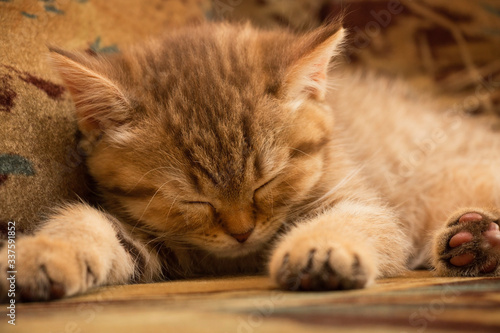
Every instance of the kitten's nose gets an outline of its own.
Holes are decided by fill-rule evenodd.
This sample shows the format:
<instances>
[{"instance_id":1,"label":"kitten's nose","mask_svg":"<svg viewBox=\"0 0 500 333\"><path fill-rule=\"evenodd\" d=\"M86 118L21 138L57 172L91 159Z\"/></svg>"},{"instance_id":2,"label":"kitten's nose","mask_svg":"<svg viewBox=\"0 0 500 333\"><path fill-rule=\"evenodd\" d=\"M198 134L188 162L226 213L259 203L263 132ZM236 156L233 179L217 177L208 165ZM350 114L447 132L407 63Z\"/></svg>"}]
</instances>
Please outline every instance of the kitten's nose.
<instances>
[{"instance_id":1,"label":"kitten's nose","mask_svg":"<svg viewBox=\"0 0 500 333\"><path fill-rule=\"evenodd\" d=\"M253 231L253 228L248 231L244 233L238 234L230 234L232 237L236 239L239 243L243 243L249 238Z\"/></svg>"}]
</instances>

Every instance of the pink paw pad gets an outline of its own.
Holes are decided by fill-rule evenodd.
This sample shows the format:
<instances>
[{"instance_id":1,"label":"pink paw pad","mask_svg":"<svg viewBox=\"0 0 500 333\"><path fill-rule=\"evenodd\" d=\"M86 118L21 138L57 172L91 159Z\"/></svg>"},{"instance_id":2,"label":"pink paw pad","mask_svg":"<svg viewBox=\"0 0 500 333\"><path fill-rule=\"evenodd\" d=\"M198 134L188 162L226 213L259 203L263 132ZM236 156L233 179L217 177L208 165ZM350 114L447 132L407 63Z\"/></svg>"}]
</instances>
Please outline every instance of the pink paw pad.
<instances>
[{"instance_id":1,"label":"pink paw pad","mask_svg":"<svg viewBox=\"0 0 500 333\"><path fill-rule=\"evenodd\" d=\"M464 254L453 257L450 259L450 263L456 266L464 266L469 264L475 259L474 255L470 253L465 253L467 254Z\"/></svg>"},{"instance_id":2,"label":"pink paw pad","mask_svg":"<svg viewBox=\"0 0 500 333\"><path fill-rule=\"evenodd\" d=\"M500 252L500 228L498 224L491 222L487 230L483 234L483 235L486 239L488 242L489 246L496 249Z\"/></svg>"},{"instance_id":3,"label":"pink paw pad","mask_svg":"<svg viewBox=\"0 0 500 333\"><path fill-rule=\"evenodd\" d=\"M473 235L469 232L465 231L461 231L453 236L450 240L449 242L449 246L453 248L457 247L465 243L467 243L473 240ZM467 213L461 216L458 222L461 223L475 222L482 221L483 217L483 216L477 213L471 212L472 213ZM457 265L460 266L462 265Z\"/></svg>"},{"instance_id":4,"label":"pink paw pad","mask_svg":"<svg viewBox=\"0 0 500 333\"><path fill-rule=\"evenodd\" d=\"M480 221L483 219L483 216L478 213L470 212L472 213L467 213L461 216L459 220L459 223L473 222Z\"/></svg>"},{"instance_id":5,"label":"pink paw pad","mask_svg":"<svg viewBox=\"0 0 500 333\"><path fill-rule=\"evenodd\" d=\"M473 240L473 236L471 233L464 231L463 231L456 234L451 238L449 242L449 246L453 248L461 245L465 243L469 242Z\"/></svg>"},{"instance_id":6,"label":"pink paw pad","mask_svg":"<svg viewBox=\"0 0 500 333\"><path fill-rule=\"evenodd\" d=\"M492 222L488 224L488 229L482 233L487 247L496 248L500 250L500 229L497 223ZM457 248L462 245L464 245L473 241L475 236L469 231L460 231L449 239L448 245L452 248ZM474 254L466 252L452 257L449 261L452 265L459 267L466 266L472 263L476 258ZM464 223L483 222L485 218L480 213L470 212L461 216L458 221L459 224ZM498 265L498 261L494 259L490 259L487 263L482 265L479 272L486 273L494 272Z\"/></svg>"}]
</instances>

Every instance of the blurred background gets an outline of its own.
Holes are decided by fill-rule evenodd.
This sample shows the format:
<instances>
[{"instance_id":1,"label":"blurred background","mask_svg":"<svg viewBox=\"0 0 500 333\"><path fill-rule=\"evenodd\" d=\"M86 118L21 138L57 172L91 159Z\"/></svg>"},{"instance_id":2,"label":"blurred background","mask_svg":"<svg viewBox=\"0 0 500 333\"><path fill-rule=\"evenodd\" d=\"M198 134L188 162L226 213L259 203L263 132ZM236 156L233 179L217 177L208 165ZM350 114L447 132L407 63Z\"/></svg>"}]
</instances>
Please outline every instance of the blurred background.
<instances>
[{"instance_id":1,"label":"blurred background","mask_svg":"<svg viewBox=\"0 0 500 333\"><path fill-rule=\"evenodd\" d=\"M47 45L56 45L61 48L85 50L90 53L115 53L125 46L180 26L196 24L205 20L251 21L257 26L268 28L283 26L299 32L313 28L341 14L350 33L348 47L342 59L348 66L363 66L384 74L404 79L420 89L437 94L458 112L484 117L489 127L499 130L500 100L500 0L217 0L154 0L146 1L124 0L0 0L0 227L10 220L16 220L20 228L29 231L42 214L59 202L85 195L87 188L84 181L84 157L76 147L77 133L72 114L73 106L68 94L58 78L47 63Z\"/></svg>"},{"instance_id":2,"label":"blurred background","mask_svg":"<svg viewBox=\"0 0 500 333\"><path fill-rule=\"evenodd\" d=\"M307 30L344 12L345 26L352 32L345 59L349 64L363 65L387 74L406 77L422 87L426 87L444 93L457 94L464 93L473 94L475 98L470 98L464 107L466 112L477 113L500 113L500 0L474 0L325 0L307 1L260 0L250 1L234 0L232 1L214 1L212 10L215 16L235 20L249 19L257 25L269 27L279 25L289 27L295 30Z\"/></svg>"}]
</instances>

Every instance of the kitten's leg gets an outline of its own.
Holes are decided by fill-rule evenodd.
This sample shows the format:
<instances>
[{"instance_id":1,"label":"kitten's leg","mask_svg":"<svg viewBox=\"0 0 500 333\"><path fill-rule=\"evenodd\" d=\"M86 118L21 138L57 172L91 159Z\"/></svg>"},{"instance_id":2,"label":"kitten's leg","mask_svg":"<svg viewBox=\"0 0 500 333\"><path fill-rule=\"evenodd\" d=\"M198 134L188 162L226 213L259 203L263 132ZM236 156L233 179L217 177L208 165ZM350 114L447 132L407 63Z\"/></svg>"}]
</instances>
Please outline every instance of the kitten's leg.
<instances>
[{"instance_id":1,"label":"kitten's leg","mask_svg":"<svg viewBox=\"0 0 500 333\"><path fill-rule=\"evenodd\" d=\"M496 276L500 276L500 234L499 227L500 211L496 209L465 209L456 213L448 220L444 229L437 233L434 244L434 264L437 274L444 276L478 276L483 275Z\"/></svg>"},{"instance_id":2,"label":"kitten's leg","mask_svg":"<svg viewBox=\"0 0 500 333\"><path fill-rule=\"evenodd\" d=\"M16 262L16 296L22 300L43 300L54 299L73 295L84 292L93 287L108 284L121 284L139 279L150 271L155 261L147 251L144 246L130 238L124 231L118 221L111 216L84 204L77 204L60 209L58 213L51 217L35 235L31 236L19 237L15 242ZM0 282L1 297L5 297L7 282L5 275L7 270L7 246L4 245L0 252L0 271L2 275Z\"/></svg>"},{"instance_id":3,"label":"kitten's leg","mask_svg":"<svg viewBox=\"0 0 500 333\"><path fill-rule=\"evenodd\" d=\"M352 201L343 201L315 218L300 223L284 236L278 244L272 256L270 263L270 276L282 288L292 290L328 290L362 288L371 283L378 277L394 275L403 272L409 251L409 239L395 214L389 209L377 204L368 204Z\"/></svg>"}]
</instances>

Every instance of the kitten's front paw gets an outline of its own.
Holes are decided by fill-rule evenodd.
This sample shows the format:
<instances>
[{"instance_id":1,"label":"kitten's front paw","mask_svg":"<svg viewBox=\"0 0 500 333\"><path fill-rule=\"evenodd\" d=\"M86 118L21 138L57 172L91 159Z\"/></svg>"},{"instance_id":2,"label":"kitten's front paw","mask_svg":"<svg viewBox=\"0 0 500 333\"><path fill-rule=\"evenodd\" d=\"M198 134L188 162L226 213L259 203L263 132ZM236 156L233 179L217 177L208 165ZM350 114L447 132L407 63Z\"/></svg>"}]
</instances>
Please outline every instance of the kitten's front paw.
<instances>
[{"instance_id":1,"label":"kitten's front paw","mask_svg":"<svg viewBox=\"0 0 500 333\"><path fill-rule=\"evenodd\" d=\"M276 250L272 257L270 264L270 275L280 288L288 290L321 291L319 290L342 290L363 288L373 281L376 275L374 267L369 258L354 249L331 242L324 244L320 242L315 243L313 239L298 239L294 242L285 240Z\"/></svg>"},{"instance_id":2,"label":"kitten's front paw","mask_svg":"<svg viewBox=\"0 0 500 333\"><path fill-rule=\"evenodd\" d=\"M74 244L57 239L51 239L41 236L21 238L16 244L16 298L22 301L40 301L56 299L82 292L95 285L99 278L98 270L99 264L97 258L92 259L78 251ZM0 286L2 293L6 286L3 281L7 279L5 275L8 270L4 263L0 261L0 269L2 282ZM4 253L5 247L0 253Z\"/></svg>"},{"instance_id":3,"label":"kitten's front paw","mask_svg":"<svg viewBox=\"0 0 500 333\"><path fill-rule=\"evenodd\" d=\"M472 276L491 275L496 276L500 275L500 235L498 218L494 214L484 211L479 211L461 213L453 217L448 221L447 226L437 237L435 243L435 254L434 263L437 273L444 276Z\"/></svg>"}]
</instances>

